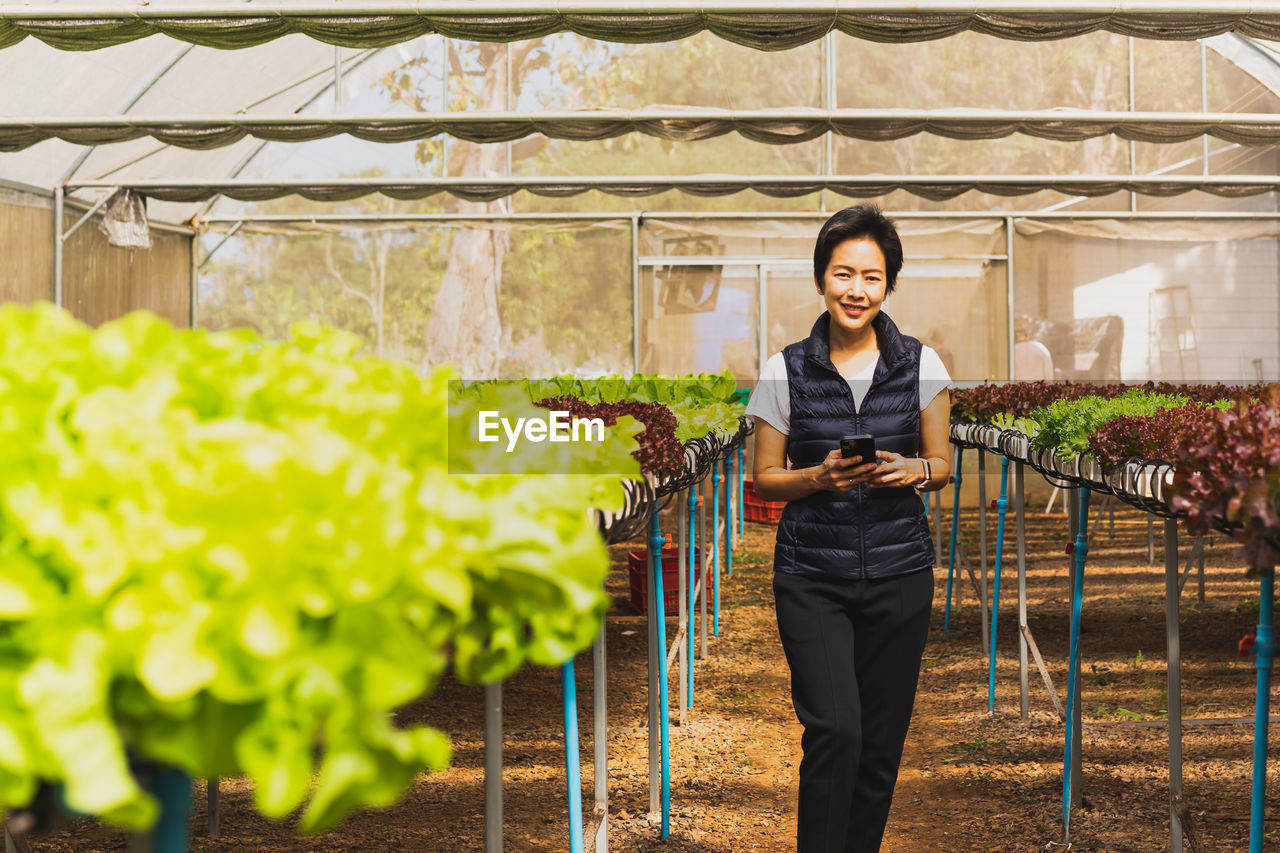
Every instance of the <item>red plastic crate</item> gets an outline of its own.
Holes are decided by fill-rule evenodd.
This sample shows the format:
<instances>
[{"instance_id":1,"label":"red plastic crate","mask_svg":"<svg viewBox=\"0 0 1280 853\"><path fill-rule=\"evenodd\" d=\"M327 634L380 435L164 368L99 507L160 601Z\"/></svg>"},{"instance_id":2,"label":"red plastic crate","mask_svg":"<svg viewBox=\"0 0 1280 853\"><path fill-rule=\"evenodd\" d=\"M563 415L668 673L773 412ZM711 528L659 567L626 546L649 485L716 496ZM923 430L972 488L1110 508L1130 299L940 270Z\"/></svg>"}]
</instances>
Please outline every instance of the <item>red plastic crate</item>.
<instances>
[{"instance_id":1,"label":"red plastic crate","mask_svg":"<svg viewBox=\"0 0 1280 853\"><path fill-rule=\"evenodd\" d=\"M663 547L662 553L664 611L667 616L678 616L679 600L679 574L682 569L687 570L678 563L679 550L674 547ZM647 613L648 549L629 551L630 600L633 607L642 614ZM695 579L701 575L701 549L695 549Z\"/></svg>"},{"instance_id":2,"label":"red plastic crate","mask_svg":"<svg viewBox=\"0 0 1280 853\"><path fill-rule=\"evenodd\" d=\"M743 509L746 520L750 521L776 525L780 521L786 502L761 500L755 492L752 479L746 478L744 484L744 504Z\"/></svg>"}]
</instances>

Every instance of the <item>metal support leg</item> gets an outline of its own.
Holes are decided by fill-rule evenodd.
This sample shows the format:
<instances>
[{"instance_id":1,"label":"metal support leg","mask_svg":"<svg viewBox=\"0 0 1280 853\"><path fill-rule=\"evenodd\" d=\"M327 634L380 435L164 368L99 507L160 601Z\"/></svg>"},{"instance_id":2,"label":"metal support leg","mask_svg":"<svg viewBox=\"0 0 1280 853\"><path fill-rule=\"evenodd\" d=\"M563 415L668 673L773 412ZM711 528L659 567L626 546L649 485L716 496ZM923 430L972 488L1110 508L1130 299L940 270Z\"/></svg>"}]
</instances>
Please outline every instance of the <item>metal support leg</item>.
<instances>
[{"instance_id":1,"label":"metal support leg","mask_svg":"<svg viewBox=\"0 0 1280 853\"><path fill-rule=\"evenodd\" d=\"M1155 561L1154 532L1154 517L1148 513L1147 519L1148 541L1148 555L1149 565L1154 565Z\"/></svg>"},{"instance_id":2,"label":"metal support leg","mask_svg":"<svg viewBox=\"0 0 1280 853\"><path fill-rule=\"evenodd\" d=\"M998 617L1000 589L1003 555L1004 533L1008 504L1007 498L1009 458L1001 456L1001 479L1000 494L997 501L998 515L997 532L990 617L990 639L988 669L988 713L994 713L994 698Z\"/></svg>"},{"instance_id":3,"label":"metal support leg","mask_svg":"<svg viewBox=\"0 0 1280 853\"><path fill-rule=\"evenodd\" d=\"M989 628L991 616L988 606L989 602L986 523L987 519L986 474L986 465L987 451L979 447L977 450L978 466L979 551L980 571L979 587L982 648L987 649L990 643L990 633Z\"/></svg>"},{"instance_id":4,"label":"metal support leg","mask_svg":"<svg viewBox=\"0 0 1280 853\"><path fill-rule=\"evenodd\" d=\"M963 449L957 444L954 453L955 463L953 467L954 475L952 518L945 607L944 612L944 631L949 631L952 605L952 598L953 582L956 570L956 563L957 541L960 506L959 500L962 478L961 466L963 457Z\"/></svg>"},{"instance_id":5,"label":"metal support leg","mask_svg":"<svg viewBox=\"0 0 1280 853\"><path fill-rule=\"evenodd\" d=\"M688 673L691 660L689 653L690 645L679 635L682 631L688 637L690 626L690 615L692 611L690 605L689 582L690 574L686 570L688 563L688 531L685 522L686 502L678 496L675 501L676 511L678 583L678 605L677 634L679 646L677 653L679 724L683 726L687 721L687 710L690 705L690 684Z\"/></svg>"},{"instance_id":6,"label":"metal support leg","mask_svg":"<svg viewBox=\"0 0 1280 853\"><path fill-rule=\"evenodd\" d=\"M583 853L583 822L576 693L576 682L573 658L563 663L561 668L567 779L567 792L570 842L570 853Z\"/></svg>"},{"instance_id":7,"label":"metal support leg","mask_svg":"<svg viewBox=\"0 0 1280 853\"><path fill-rule=\"evenodd\" d=\"M738 514L739 536L745 538L745 445L739 445L738 451L738 482L737 486L738 492Z\"/></svg>"},{"instance_id":8,"label":"metal support leg","mask_svg":"<svg viewBox=\"0 0 1280 853\"><path fill-rule=\"evenodd\" d=\"M726 546L725 551L726 575L731 577L733 572L734 528L734 512L731 503L732 463L731 465L731 453L723 461L724 474L723 481L723 496L725 511Z\"/></svg>"},{"instance_id":9,"label":"metal support leg","mask_svg":"<svg viewBox=\"0 0 1280 853\"><path fill-rule=\"evenodd\" d=\"M503 733L502 710L502 682L495 682L484 685L484 741L485 853L503 853Z\"/></svg>"},{"instance_id":10,"label":"metal support leg","mask_svg":"<svg viewBox=\"0 0 1280 853\"><path fill-rule=\"evenodd\" d=\"M607 727L607 671L605 627L603 623L593 647L593 757L594 819L597 823L594 844L594 853L608 853L608 760Z\"/></svg>"},{"instance_id":11,"label":"metal support leg","mask_svg":"<svg viewBox=\"0 0 1280 853\"><path fill-rule=\"evenodd\" d=\"M1067 713L1064 758L1064 785L1062 807L1064 843L1070 843L1070 809L1079 803L1079 770L1081 739L1081 712L1079 666L1079 640L1083 593L1083 578L1087 544L1088 511L1090 492L1086 489L1080 489L1075 542L1073 552L1073 566L1068 679Z\"/></svg>"},{"instance_id":12,"label":"metal support leg","mask_svg":"<svg viewBox=\"0 0 1280 853\"><path fill-rule=\"evenodd\" d=\"M155 825L148 831L131 833L129 837L129 850L133 853L185 853L188 848L188 821L192 805L192 789L191 778L184 771L151 765L138 768L136 775L143 788L153 795L159 803L159 816Z\"/></svg>"},{"instance_id":13,"label":"metal support leg","mask_svg":"<svg viewBox=\"0 0 1280 853\"><path fill-rule=\"evenodd\" d=\"M695 641L697 630L696 616L697 578L702 574L697 562L696 534L695 527L697 500L696 490L691 486L688 491L686 503L687 533L688 544L687 563L688 576L687 585L688 629L686 633L688 666L686 673L688 681L688 707L692 709L695 699L694 682Z\"/></svg>"},{"instance_id":14,"label":"metal support leg","mask_svg":"<svg viewBox=\"0 0 1280 853\"><path fill-rule=\"evenodd\" d=\"M932 500L933 522L935 545L935 558L938 563L942 563L942 497L941 490L932 494Z\"/></svg>"},{"instance_id":15,"label":"metal support leg","mask_svg":"<svg viewBox=\"0 0 1280 853\"><path fill-rule=\"evenodd\" d=\"M1026 573L1025 500L1024 483L1024 462L1015 462L1016 547L1017 551L1018 594L1019 648L1020 706L1021 719L1024 723L1029 721L1029 679L1028 646L1026 636L1027 624Z\"/></svg>"},{"instance_id":16,"label":"metal support leg","mask_svg":"<svg viewBox=\"0 0 1280 853\"><path fill-rule=\"evenodd\" d=\"M216 778L206 779L207 805L207 818L208 836L216 839L219 835L220 809L220 780Z\"/></svg>"},{"instance_id":17,"label":"metal support leg","mask_svg":"<svg viewBox=\"0 0 1280 853\"><path fill-rule=\"evenodd\" d=\"M720 523L721 509L720 496L721 474L718 466L713 462L711 479L712 501L712 516L711 520L712 536L712 556L713 570L712 575L713 597L713 635L719 636L720 599L719 592L720 566Z\"/></svg>"},{"instance_id":18,"label":"metal support leg","mask_svg":"<svg viewBox=\"0 0 1280 853\"><path fill-rule=\"evenodd\" d=\"M700 611L699 615L701 638L700 653L699 657L705 660L708 656L708 598L709 588L708 565L707 504L705 494L700 494L698 504L698 544L699 564L698 569L702 582L700 598ZM706 478L699 485L701 493L705 491Z\"/></svg>"},{"instance_id":19,"label":"metal support leg","mask_svg":"<svg viewBox=\"0 0 1280 853\"><path fill-rule=\"evenodd\" d=\"M1179 570L1179 563L1177 551L1177 519L1165 519L1164 526L1165 570L1165 604L1167 659L1166 677L1169 754L1170 832L1170 853L1183 853L1183 831L1177 807L1182 797L1182 725L1180 682Z\"/></svg>"},{"instance_id":20,"label":"metal support leg","mask_svg":"<svg viewBox=\"0 0 1280 853\"><path fill-rule=\"evenodd\" d=\"M1274 650L1273 617L1274 569L1264 571L1260 579L1259 621L1255 636L1255 647L1257 675L1255 711L1255 719L1249 853L1263 853L1264 808L1266 777L1266 761L1269 715L1269 701Z\"/></svg>"}]
</instances>

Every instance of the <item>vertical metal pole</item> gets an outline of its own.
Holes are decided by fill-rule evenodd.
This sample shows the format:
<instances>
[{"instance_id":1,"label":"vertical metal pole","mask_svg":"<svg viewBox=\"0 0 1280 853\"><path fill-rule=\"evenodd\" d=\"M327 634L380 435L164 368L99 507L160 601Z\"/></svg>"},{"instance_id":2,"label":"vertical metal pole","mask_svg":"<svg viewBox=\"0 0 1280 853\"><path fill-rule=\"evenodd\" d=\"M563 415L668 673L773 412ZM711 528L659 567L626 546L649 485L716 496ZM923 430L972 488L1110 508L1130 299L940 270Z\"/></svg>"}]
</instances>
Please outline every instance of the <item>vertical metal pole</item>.
<instances>
[{"instance_id":1,"label":"vertical metal pole","mask_svg":"<svg viewBox=\"0 0 1280 853\"><path fill-rule=\"evenodd\" d=\"M769 357L768 333L767 276L764 265L760 264L757 269L758 326L757 330L758 358L758 370L762 372Z\"/></svg>"},{"instance_id":2,"label":"vertical metal pole","mask_svg":"<svg viewBox=\"0 0 1280 853\"><path fill-rule=\"evenodd\" d=\"M206 779L207 805L207 822L208 836L216 839L219 835L220 809L220 781L217 777Z\"/></svg>"},{"instance_id":3,"label":"vertical metal pole","mask_svg":"<svg viewBox=\"0 0 1280 853\"><path fill-rule=\"evenodd\" d=\"M990 637L988 671L988 713L994 713L994 697L999 601L1003 556L1004 533L1008 502L1007 497L1009 460L1007 456L1001 456L1001 480L1000 495L997 501L998 518L990 619Z\"/></svg>"},{"instance_id":4,"label":"vertical metal pole","mask_svg":"<svg viewBox=\"0 0 1280 853\"><path fill-rule=\"evenodd\" d=\"M1078 520L1073 553L1073 564L1068 679L1068 689L1064 760L1062 813L1065 844L1070 842L1070 809L1079 803L1079 776L1081 711L1079 676L1079 640L1083 593L1083 577L1087 544L1088 507L1090 491L1080 488Z\"/></svg>"},{"instance_id":5,"label":"vertical metal pole","mask_svg":"<svg viewBox=\"0 0 1280 853\"><path fill-rule=\"evenodd\" d=\"M62 185L54 186L53 207L53 275L52 289L54 305L58 307L63 307L63 274L64 252L63 228L65 189Z\"/></svg>"},{"instance_id":6,"label":"vertical metal pole","mask_svg":"<svg viewBox=\"0 0 1280 853\"><path fill-rule=\"evenodd\" d=\"M711 466L712 513L711 520L712 537L713 621L713 632L715 636L719 636L720 598L719 593L720 565L720 518L721 514L720 493L721 477L719 467L714 460Z\"/></svg>"},{"instance_id":7,"label":"vertical metal pole","mask_svg":"<svg viewBox=\"0 0 1280 853\"><path fill-rule=\"evenodd\" d=\"M955 462L954 469L952 519L945 608L944 609L944 631L949 631L952 602L953 581L956 570L956 558L959 515L959 503L962 478L961 466L963 458L963 448L956 444L954 455Z\"/></svg>"},{"instance_id":8,"label":"vertical metal pole","mask_svg":"<svg viewBox=\"0 0 1280 853\"><path fill-rule=\"evenodd\" d=\"M675 501L676 508L678 584L678 610L677 633L684 631L687 638L691 625L689 617L691 613L689 586L689 574L685 571L688 564L688 531L685 523L686 509L685 501L678 497ZM677 655L679 688L679 723L683 726L687 719L687 710L690 706L690 681L688 677L688 670L691 665L690 644L681 638Z\"/></svg>"},{"instance_id":9,"label":"vertical metal pole","mask_svg":"<svg viewBox=\"0 0 1280 853\"><path fill-rule=\"evenodd\" d=\"M502 687L501 681L484 684L484 743L485 853L503 853L503 752ZM566 715L568 701L566 696Z\"/></svg>"},{"instance_id":10,"label":"vertical metal pole","mask_svg":"<svg viewBox=\"0 0 1280 853\"><path fill-rule=\"evenodd\" d=\"M1169 747L1170 843L1171 853L1183 853L1183 830L1176 806L1181 799L1183 790L1182 767L1182 747L1180 675L1179 576L1179 565L1177 549L1177 520L1170 518L1164 521L1166 624L1167 662L1166 672L1168 736Z\"/></svg>"},{"instance_id":11,"label":"vertical metal pole","mask_svg":"<svg viewBox=\"0 0 1280 853\"><path fill-rule=\"evenodd\" d=\"M190 245L190 259L188 288L189 292L188 321L189 328L195 328L197 319L198 281L199 277L198 254L198 242L199 232L197 228L191 236Z\"/></svg>"},{"instance_id":12,"label":"vertical metal pole","mask_svg":"<svg viewBox=\"0 0 1280 853\"><path fill-rule=\"evenodd\" d=\"M6 825L4 828L4 847L5 853L17 853L17 847L15 842L9 832Z\"/></svg>"},{"instance_id":13,"label":"vertical metal pole","mask_svg":"<svg viewBox=\"0 0 1280 853\"><path fill-rule=\"evenodd\" d=\"M1256 630L1255 650L1257 674L1255 712L1255 723L1251 796L1250 840L1249 853L1262 853L1263 845L1265 787L1266 783L1266 763L1271 675L1274 654L1273 619L1274 569L1268 569L1260 576L1259 623Z\"/></svg>"},{"instance_id":14,"label":"vertical metal pole","mask_svg":"<svg viewBox=\"0 0 1280 853\"><path fill-rule=\"evenodd\" d=\"M723 458L724 475L723 480L726 539L725 559L727 576L732 577L735 520L734 511L731 500L731 485L733 481L733 469L732 460L736 452L732 451Z\"/></svg>"},{"instance_id":15,"label":"vertical metal pole","mask_svg":"<svg viewBox=\"0 0 1280 853\"><path fill-rule=\"evenodd\" d=\"M736 486L737 494L737 518L739 540L745 539L745 442L740 444L737 451L738 457L738 474Z\"/></svg>"},{"instance_id":16,"label":"vertical metal pole","mask_svg":"<svg viewBox=\"0 0 1280 853\"><path fill-rule=\"evenodd\" d=\"M1154 517L1148 513L1147 519L1148 541L1148 551L1149 565L1154 565Z\"/></svg>"},{"instance_id":17,"label":"vertical metal pole","mask_svg":"<svg viewBox=\"0 0 1280 853\"><path fill-rule=\"evenodd\" d=\"M836 108L835 51L835 30L827 32L822 45L822 80L824 107L829 112ZM834 174L834 143L832 131L828 130L824 135L822 173L824 177L829 178ZM820 192L820 210L824 212L828 210L826 188Z\"/></svg>"},{"instance_id":18,"label":"vertical metal pole","mask_svg":"<svg viewBox=\"0 0 1280 853\"><path fill-rule=\"evenodd\" d=\"M441 94L442 100L440 110L444 114L450 111L449 60L449 53L450 43L448 39L441 39L442 56L441 71L442 78L441 83ZM450 135L445 133L442 137L440 177L448 177L448 166L450 143Z\"/></svg>"},{"instance_id":19,"label":"vertical metal pole","mask_svg":"<svg viewBox=\"0 0 1280 853\"><path fill-rule=\"evenodd\" d=\"M661 614L662 602L658 597L657 578L661 573L660 555L653 546L651 533L646 551L647 589L646 615L648 632L648 740L650 814L660 810L660 717L663 712L659 703L659 659L664 656L658 640L658 624L664 619Z\"/></svg>"},{"instance_id":20,"label":"vertical metal pole","mask_svg":"<svg viewBox=\"0 0 1280 853\"><path fill-rule=\"evenodd\" d=\"M1200 64L1201 100L1201 113L1207 113L1207 102L1208 98L1207 85L1207 46L1205 40L1199 39ZM1202 135L1202 174L1208 176L1210 171L1209 156L1209 135Z\"/></svg>"},{"instance_id":21,"label":"vertical metal pole","mask_svg":"<svg viewBox=\"0 0 1280 853\"><path fill-rule=\"evenodd\" d=\"M583 822L576 692L574 662L571 657L561 668L567 777L567 791L570 845L570 853L583 853Z\"/></svg>"},{"instance_id":22,"label":"vertical metal pole","mask_svg":"<svg viewBox=\"0 0 1280 853\"><path fill-rule=\"evenodd\" d=\"M1203 546L1199 551L1198 560L1198 584L1197 599L1199 603L1205 603L1205 558Z\"/></svg>"},{"instance_id":23,"label":"vertical metal pole","mask_svg":"<svg viewBox=\"0 0 1280 853\"><path fill-rule=\"evenodd\" d=\"M341 111L342 103L342 85L343 69L341 53L342 48L335 45L334 52L334 89L333 112L337 113Z\"/></svg>"},{"instance_id":24,"label":"vertical metal pole","mask_svg":"<svg viewBox=\"0 0 1280 853\"><path fill-rule=\"evenodd\" d=\"M661 838L669 837L670 827L669 717L666 627L663 568L661 551L663 543L658 511L655 506L650 525L650 552L655 555L655 596L649 611L657 626L657 640L659 685L658 702L659 708L661 767Z\"/></svg>"},{"instance_id":25,"label":"vertical metal pole","mask_svg":"<svg viewBox=\"0 0 1280 853\"><path fill-rule=\"evenodd\" d=\"M707 512L705 494L699 494L698 503L698 572L702 580L700 596L700 631L701 635L700 658L705 660L708 656L708 599L709 589L708 566L708 543L706 518ZM700 492L705 492L705 477L698 485Z\"/></svg>"},{"instance_id":26,"label":"vertical metal pole","mask_svg":"<svg viewBox=\"0 0 1280 853\"><path fill-rule=\"evenodd\" d=\"M1015 323L1015 297L1014 244L1014 226L1012 217L1005 217L1006 247L1006 288L1007 342L1008 374L1011 381L1017 379L1015 363L1016 342Z\"/></svg>"},{"instance_id":27,"label":"vertical metal pole","mask_svg":"<svg viewBox=\"0 0 1280 853\"><path fill-rule=\"evenodd\" d=\"M1029 719L1029 688L1028 647L1024 630L1027 625L1025 509L1024 474L1024 462L1018 461L1015 465L1016 544L1017 552L1019 643L1020 702L1021 719L1025 724Z\"/></svg>"},{"instance_id":28,"label":"vertical metal pole","mask_svg":"<svg viewBox=\"0 0 1280 853\"><path fill-rule=\"evenodd\" d=\"M980 581L979 586L982 648L987 648L989 644L989 635L990 613L988 606L989 596L988 592L987 537L986 532L987 510L986 485L986 464L987 450L978 447L977 451L978 465L978 490Z\"/></svg>"},{"instance_id":29,"label":"vertical metal pole","mask_svg":"<svg viewBox=\"0 0 1280 853\"><path fill-rule=\"evenodd\" d=\"M688 551L687 557L688 577L688 616L687 647L688 667L687 671L688 685L688 706L692 709L695 699L694 682L695 641L697 632L696 611L697 589L697 578L703 574L699 562L695 528L697 500L696 489L692 484L688 490L686 505Z\"/></svg>"},{"instance_id":30,"label":"vertical metal pole","mask_svg":"<svg viewBox=\"0 0 1280 853\"><path fill-rule=\"evenodd\" d=\"M608 853L608 779L607 724L607 671L605 626L603 622L593 648L593 780L595 811L600 820L594 846L595 853Z\"/></svg>"},{"instance_id":31,"label":"vertical metal pole","mask_svg":"<svg viewBox=\"0 0 1280 853\"><path fill-rule=\"evenodd\" d=\"M940 564L942 560L942 494L940 490L932 494L932 509L934 522L935 554L935 559Z\"/></svg>"},{"instance_id":32,"label":"vertical metal pole","mask_svg":"<svg viewBox=\"0 0 1280 853\"><path fill-rule=\"evenodd\" d=\"M159 806L159 816L151 830L131 833L129 837L129 850L133 853L184 853L188 848L189 835L188 822L192 804L192 791L191 778L184 771L154 765L144 768L139 768L137 774L143 788L155 797Z\"/></svg>"},{"instance_id":33,"label":"vertical metal pole","mask_svg":"<svg viewBox=\"0 0 1280 853\"><path fill-rule=\"evenodd\" d=\"M630 222L631 278L632 305L633 319L633 343L632 347L633 361L633 373L641 373L641 329L640 306L640 281L638 253L639 229L639 215L633 215Z\"/></svg>"},{"instance_id":34,"label":"vertical metal pole","mask_svg":"<svg viewBox=\"0 0 1280 853\"><path fill-rule=\"evenodd\" d=\"M1128 54L1128 111L1132 114L1136 108L1135 103L1135 60L1134 39L1131 35L1127 40ZM1129 145L1129 164L1131 176L1136 176L1137 165L1136 158L1136 142L1130 140ZM1130 211L1137 211L1137 192L1130 191Z\"/></svg>"}]
</instances>

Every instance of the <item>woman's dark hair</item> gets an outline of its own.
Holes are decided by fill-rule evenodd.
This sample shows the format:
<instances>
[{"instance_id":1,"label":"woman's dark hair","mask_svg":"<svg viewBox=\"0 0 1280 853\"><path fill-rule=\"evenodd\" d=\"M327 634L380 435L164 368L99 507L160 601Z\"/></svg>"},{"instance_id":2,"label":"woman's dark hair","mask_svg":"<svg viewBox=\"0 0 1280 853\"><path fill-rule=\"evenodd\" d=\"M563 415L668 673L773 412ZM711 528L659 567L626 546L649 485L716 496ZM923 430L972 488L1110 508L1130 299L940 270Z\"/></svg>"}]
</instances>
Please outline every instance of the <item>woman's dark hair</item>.
<instances>
[{"instance_id":1,"label":"woman's dark hair","mask_svg":"<svg viewBox=\"0 0 1280 853\"><path fill-rule=\"evenodd\" d=\"M823 276L836 247L847 240L858 239L869 239L876 243L885 257L886 294L893 292L903 261L902 245L893 222L885 216L877 206L859 205L846 208L832 215L823 226L818 236L814 251L814 277L819 289L823 290Z\"/></svg>"}]
</instances>

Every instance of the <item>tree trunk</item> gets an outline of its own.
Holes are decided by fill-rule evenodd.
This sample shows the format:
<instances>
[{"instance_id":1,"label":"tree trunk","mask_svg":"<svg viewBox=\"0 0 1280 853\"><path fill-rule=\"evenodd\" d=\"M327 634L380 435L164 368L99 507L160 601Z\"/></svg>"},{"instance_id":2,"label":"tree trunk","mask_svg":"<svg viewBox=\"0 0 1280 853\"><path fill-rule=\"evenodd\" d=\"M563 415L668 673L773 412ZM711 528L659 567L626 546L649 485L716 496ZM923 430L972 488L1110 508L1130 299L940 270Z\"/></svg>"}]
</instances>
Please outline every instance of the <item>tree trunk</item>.
<instances>
[{"instance_id":1,"label":"tree trunk","mask_svg":"<svg viewBox=\"0 0 1280 853\"><path fill-rule=\"evenodd\" d=\"M495 378L501 356L502 327L498 306L502 264L510 243L506 229L469 229L457 231L451 244L446 271L427 324L423 370L444 363L453 363L464 379ZM485 73L476 93L475 110L500 110L506 108L507 84L507 64L503 45L484 45L480 52ZM457 170L454 174L479 177L500 175L506 170L505 145L453 145ZM497 210L496 205L461 202L458 207L459 213L479 213Z\"/></svg>"}]
</instances>

